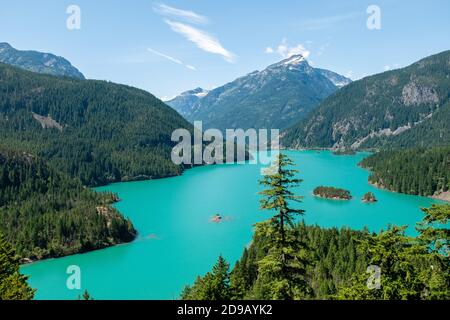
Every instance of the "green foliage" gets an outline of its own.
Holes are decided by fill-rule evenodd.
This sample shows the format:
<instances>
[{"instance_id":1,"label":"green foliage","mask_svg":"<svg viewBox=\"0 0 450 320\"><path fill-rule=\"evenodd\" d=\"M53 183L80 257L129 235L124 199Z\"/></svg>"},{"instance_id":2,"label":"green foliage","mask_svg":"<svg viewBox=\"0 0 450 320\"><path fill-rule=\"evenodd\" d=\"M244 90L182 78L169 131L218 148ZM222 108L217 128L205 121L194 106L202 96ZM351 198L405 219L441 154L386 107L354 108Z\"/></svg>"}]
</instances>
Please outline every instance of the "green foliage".
<instances>
[{"instance_id":1,"label":"green foliage","mask_svg":"<svg viewBox=\"0 0 450 320\"><path fill-rule=\"evenodd\" d=\"M231 299L230 278L230 274L229 265L222 256L219 256L218 260L215 266L213 267L212 272L207 273L204 277L198 277L192 287L186 286L181 295L182 300L227 300Z\"/></svg>"},{"instance_id":2,"label":"green foliage","mask_svg":"<svg viewBox=\"0 0 450 320\"><path fill-rule=\"evenodd\" d=\"M258 277L256 281L260 283L256 298L287 299L298 299L306 296L309 290L305 276L305 271L308 261L305 250L305 246L294 228L294 222L297 216L304 214L304 210L291 208L290 202L301 202L302 197L294 194L290 189L297 187L303 181L294 177L298 171L290 168L295 164L287 155L280 153L277 157L273 168L268 171L260 183L265 188L261 193L260 207L273 213L273 217L266 222L257 224L255 233L267 239L267 255L258 262Z\"/></svg>"},{"instance_id":3,"label":"green foliage","mask_svg":"<svg viewBox=\"0 0 450 320\"><path fill-rule=\"evenodd\" d=\"M446 225L450 217L450 205L434 205L430 208L424 210L425 216L422 222L418 224L419 237L415 238L405 236L405 227L390 226L388 230L372 236L360 242L359 251L368 254L370 264L381 268L380 288L377 290L369 289L366 283L368 276L363 273L357 273L353 277L351 286L342 287L337 296L341 299L382 299L386 300L401 299L450 299L450 270L449 249L450 233Z\"/></svg>"},{"instance_id":4,"label":"green foliage","mask_svg":"<svg viewBox=\"0 0 450 320\"><path fill-rule=\"evenodd\" d=\"M397 148L419 146L424 147L450 145L450 79L448 75L450 71L449 57L450 51L446 51L439 54L428 57L405 68L391 71L367 77L349 84L327 98L303 120L287 130L283 135L282 144L286 147L330 147L377 148L387 146ZM390 134L385 134L390 130Z\"/></svg>"},{"instance_id":5,"label":"green foliage","mask_svg":"<svg viewBox=\"0 0 450 320\"><path fill-rule=\"evenodd\" d=\"M353 198L348 190L333 187L319 186L320 187L316 187L313 191L313 194L320 197L332 199L338 199L349 200Z\"/></svg>"},{"instance_id":6,"label":"green foliage","mask_svg":"<svg viewBox=\"0 0 450 320\"><path fill-rule=\"evenodd\" d=\"M447 191L450 189L450 147L437 147L429 149L417 148L394 151L382 151L365 158L360 165L373 171L369 178L370 182L393 191L409 194L428 196L434 195L436 193Z\"/></svg>"},{"instance_id":7,"label":"green foliage","mask_svg":"<svg viewBox=\"0 0 450 320\"><path fill-rule=\"evenodd\" d=\"M291 227L286 228L284 238L279 237L277 229L270 223L261 223L256 226L256 235L268 239L265 256L257 262L258 266L258 276L255 282L255 288L253 295L255 299L269 299L276 300L301 299L308 296L310 289L306 274L306 269L309 263L308 253L306 249L306 245L301 239L297 229Z\"/></svg>"},{"instance_id":8,"label":"green foliage","mask_svg":"<svg viewBox=\"0 0 450 320\"><path fill-rule=\"evenodd\" d=\"M335 228L326 229L315 226L307 226L303 223L294 225L294 231L290 234L296 234L308 249L307 253L309 262L305 270L309 288L307 296L302 292L296 290L294 298L313 299L332 299L340 287L349 285L353 274L364 272L368 264L366 254L357 252L357 242L369 236L368 231L355 231L345 228L339 230ZM265 263L261 269L259 264L268 254L270 239L260 233L255 233L252 243L249 247L245 248L240 260L236 262L230 276L230 283L231 299L268 299L285 298L282 294L290 289L289 282L279 279L270 268L270 263ZM196 300L204 297L204 278L198 278L192 287L188 286L182 294L182 298ZM270 259L266 261L274 263L274 270L280 267L280 263L275 260ZM263 269L264 277L259 274ZM275 279L270 279L273 274Z\"/></svg>"},{"instance_id":9,"label":"green foliage","mask_svg":"<svg viewBox=\"0 0 450 320\"><path fill-rule=\"evenodd\" d=\"M423 208L422 211L424 212L425 216L422 222L417 227L417 229L420 233L420 240L426 243L427 249L433 253L440 254L448 260L450 255L450 231L448 227L448 223L450 219L450 205L434 205L429 208Z\"/></svg>"},{"instance_id":10,"label":"green foliage","mask_svg":"<svg viewBox=\"0 0 450 320\"><path fill-rule=\"evenodd\" d=\"M284 245L286 226L293 226L293 222L297 215L304 215L304 210L291 208L288 201L301 202L302 197L294 194L290 189L298 187L302 180L293 177L299 172L290 168L295 164L287 155L280 153L275 161L274 166L267 171L260 183L266 189L260 192L261 197L260 206L263 210L275 211L274 215L270 220L269 226L274 229L274 243L280 247Z\"/></svg>"},{"instance_id":11,"label":"green foliage","mask_svg":"<svg viewBox=\"0 0 450 320\"><path fill-rule=\"evenodd\" d=\"M19 273L19 259L15 256L15 252L7 242L0 232L0 300L31 300L34 296L34 290L27 285L27 277Z\"/></svg>"},{"instance_id":12,"label":"green foliage","mask_svg":"<svg viewBox=\"0 0 450 320\"><path fill-rule=\"evenodd\" d=\"M112 194L97 193L83 186L78 180L70 178L66 175L48 166L46 162L41 159L30 154L10 151L0 148L0 230L22 258L38 259L61 256L105 247L110 245L133 240L136 233L130 221L125 219L114 209L110 205L116 197Z\"/></svg>"},{"instance_id":13,"label":"green foliage","mask_svg":"<svg viewBox=\"0 0 450 320\"><path fill-rule=\"evenodd\" d=\"M171 141L171 134L175 129L186 128L192 131L192 126L174 111L152 95L142 90L102 81L72 79L49 76L25 71L0 63L0 138L1 144L20 151L25 151L36 155L49 162L51 166L73 177L80 179L84 185L91 186L103 185L112 182L159 178L178 175L182 172L183 168L172 163L170 155L174 142ZM41 116L40 121L35 119L36 115Z\"/></svg>"},{"instance_id":14,"label":"green foliage","mask_svg":"<svg viewBox=\"0 0 450 320\"><path fill-rule=\"evenodd\" d=\"M77 300L91 301L94 300L87 290L85 290L82 296L78 296Z\"/></svg>"}]
</instances>

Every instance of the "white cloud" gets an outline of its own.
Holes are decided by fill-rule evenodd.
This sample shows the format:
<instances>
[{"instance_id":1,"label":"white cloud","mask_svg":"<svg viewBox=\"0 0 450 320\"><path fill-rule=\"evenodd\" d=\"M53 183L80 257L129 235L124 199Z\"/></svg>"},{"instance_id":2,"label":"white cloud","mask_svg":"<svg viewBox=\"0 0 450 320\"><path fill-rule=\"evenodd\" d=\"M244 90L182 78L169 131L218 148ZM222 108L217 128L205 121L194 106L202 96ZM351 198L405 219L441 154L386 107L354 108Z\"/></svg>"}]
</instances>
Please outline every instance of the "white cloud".
<instances>
[{"instance_id":1,"label":"white cloud","mask_svg":"<svg viewBox=\"0 0 450 320\"><path fill-rule=\"evenodd\" d=\"M192 23L200 24L204 24L208 23L208 18L189 10L184 10L176 8L163 4L159 4L154 7L154 11L161 15L168 16L170 16L180 18Z\"/></svg>"},{"instance_id":2,"label":"white cloud","mask_svg":"<svg viewBox=\"0 0 450 320\"><path fill-rule=\"evenodd\" d=\"M276 52L277 53L282 57L284 58L288 58L294 55L298 55L301 54L304 58L308 58L310 55L310 51L306 49L304 45L300 44L296 45L297 46L290 47L287 43L286 39L283 39L282 43L275 49L271 48L272 47L267 47L265 51L266 53L271 54Z\"/></svg>"},{"instance_id":3,"label":"white cloud","mask_svg":"<svg viewBox=\"0 0 450 320\"><path fill-rule=\"evenodd\" d=\"M164 58L177 64L182 65L191 70L197 71L196 70L196 68L190 65L184 64L181 60L160 52L151 48L148 48L147 50L152 53L159 56Z\"/></svg>"},{"instance_id":4,"label":"white cloud","mask_svg":"<svg viewBox=\"0 0 450 320\"><path fill-rule=\"evenodd\" d=\"M224 48L221 44L218 39L204 31L198 29L186 24L165 19L165 21L170 27L173 31L182 35L188 40L196 44L198 48L210 53L221 55L225 60L231 63L235 61L235 55L229 51Z\"/></svg>"}]
</instances>

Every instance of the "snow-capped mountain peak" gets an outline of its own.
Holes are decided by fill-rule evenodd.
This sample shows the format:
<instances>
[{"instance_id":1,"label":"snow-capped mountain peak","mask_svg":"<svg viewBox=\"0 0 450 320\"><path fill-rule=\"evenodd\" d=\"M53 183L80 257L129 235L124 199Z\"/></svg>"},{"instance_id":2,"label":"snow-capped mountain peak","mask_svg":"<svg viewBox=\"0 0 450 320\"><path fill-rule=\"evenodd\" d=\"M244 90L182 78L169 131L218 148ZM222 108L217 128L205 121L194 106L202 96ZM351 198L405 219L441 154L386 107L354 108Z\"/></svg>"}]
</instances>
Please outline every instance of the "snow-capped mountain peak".
<instances>
[{"instance_id":1,"label":"snow-capped mountain peak","mask_svg":"<svg viewBox=\"0 0 450 320\"><path fill-rule=\"evenodd\" d=\"M289 58L283 61L282 63L285 65L297 65L305 61L305 58L301 55L294 55Z\"/></svg>"}]
</instances>

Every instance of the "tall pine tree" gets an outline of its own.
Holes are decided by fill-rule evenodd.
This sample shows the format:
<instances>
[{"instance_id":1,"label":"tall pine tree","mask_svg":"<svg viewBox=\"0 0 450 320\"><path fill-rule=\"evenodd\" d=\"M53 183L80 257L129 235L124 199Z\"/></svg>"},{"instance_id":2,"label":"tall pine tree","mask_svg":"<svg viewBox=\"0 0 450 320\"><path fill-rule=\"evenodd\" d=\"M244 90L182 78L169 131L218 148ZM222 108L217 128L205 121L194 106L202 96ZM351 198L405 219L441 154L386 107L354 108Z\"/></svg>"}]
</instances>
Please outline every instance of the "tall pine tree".
<instances>
[{"instance_id":1,"label":"tall pine tree","mask_svg":"<svg viewBox=\"0 0 450 320\"><path fill-rule=\"evenodd\" d=\"M254 297L266 299L301 299L307 297L310 290L306 276L306 268L308 263L306 247L295 225L296 217L304 214L304 210L291 207L291 202L301 202L302 197L294 194L291 189L298 186L303 181L294 177L298 171L290 168L295 164L287 155L280 153L277 157L274 167L269 171L259 183L266 188L259 193L263 196L260 201L261 209L270 211L274 213L273 217L265 222L256 225L256 235L267 239L267 246L268 254L258 262L258 276L255 287Z\"/></svg>"}]
</instances>

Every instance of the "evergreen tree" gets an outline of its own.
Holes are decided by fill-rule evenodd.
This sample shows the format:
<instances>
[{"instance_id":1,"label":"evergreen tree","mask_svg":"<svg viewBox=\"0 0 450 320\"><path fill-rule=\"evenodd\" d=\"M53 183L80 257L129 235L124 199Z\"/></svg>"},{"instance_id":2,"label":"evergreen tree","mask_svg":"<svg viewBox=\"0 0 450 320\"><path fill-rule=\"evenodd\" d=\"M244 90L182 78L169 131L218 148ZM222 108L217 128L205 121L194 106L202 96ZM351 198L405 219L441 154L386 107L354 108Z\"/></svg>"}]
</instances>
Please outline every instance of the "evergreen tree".
<instances>
[{"instance_id":1,"label":"evergreen tree","mask_svg":"<svg viewBox=\"0 0 450 320\"><path fill-rule=\"evenodd\" d=\"M425 208L421 210L426 214L423 220L417 227L419 234L419 243L423 245L427 251L426 260L429 267L426 271L421 273L422 281L428 284L425 293L426 298L431 299L450 299L450 230L448 227L448 222L450 218L450 205L434 205L430 208Z\"/></svg>"},{"instance_id":2,"label":"evergreen tree","mask_svg":"<svg viewBox=\"0 0 450 320\"><path fill-rule=\"evenodd\" d=\"M279 247L284 247L286 243L286 232L287 226L293 227L295 216L304 214L304 210L291 208L288 201L301 202L302 197L294 194L290 189L298 186L303 181L294 177L299 171L288 168L294 166L294 162L286 155L280 152L273 167L269 169L264 177L260 182L261 185L267 188L259 193L264 197L260 201L260 207L264 210L276 211L276 213L270 220L270 226L275 230L272 234L274 239L274 244Z\"/></svg>"},{"instance_id":3,"label":"evergreen tree","mask_svg":"<svg viewBox=\"0 0 450 320\"><path fill-rule=\"evenodd\" d=\"M34 296L35 290L29 287L26 281L28 278L19 272L19 261L15 256L15 252L5 240L2 234L0 234L0 300L31 300Z\"/></svg>"},{"instance_id":4,"label":"evergreen tree","mask_svg":"<svg viewBox=\"0 0 450 320\"><path fill-rule=\"evenodd\" d=\"M368 283L370 275L366 273L355 274L351 287L345 288L339 292L338 297L342 299L376 299L389 300L412 299L419 299L423 286L418 279L418 271L415 265L413 257L416 254L421 254L425 253L422 247L419 248L412 243L411 239L405 236L405 227L390 226L388 230L372 236L360 241L359 250L363 252L367 252L370 258L369 264L380 268L380 288L369 287Z\"/></svg>"},{"instance_id":5,"label":"evergreen tree","mask_svg":"<svg viewBox=\"0 0 450 320\"><path fill-rule=\"evenodd\" d=\"M286 154L279 154L275 163L275 169L268 173L259 183L267 188L260 193L263 197L260 201L261 209L275 212L274 216L265 222L256 225L256 235L267 239L267 255L258 262L258 275L256 287L254 294L255 298L276 299L298 299L307 296L309 291L306 275L307 258L305 245L300 236L298 229L294 228L294 223L296 216L304 214L304 210L291 208L289 201L300 202L302 197L294 194L290 189L298 186L302 180L295 178L296 170L289 169L295 164Z\"/></svg>"},{"instance_id":6,"label":"evergreen tree","mask_svg":"<svg viewBox=\"0 0 450 320\"><path fill-rule=\"evenodd\" d=\"M217 263L213 267L211 272L208 272L203 278L198 276L192 287L186 286L181 295L182 300L231 300L230 275L229 265L223 257L219 256Z\"/></svg>"},{"instance_id":7,"label":"evergreen tree","mask_svg":"<svg viewBox=\"0 0 450 320\"><path fill-rule=\"evenodd\" d=\"M87 290L84 290L83 297L82 295L83 300L87 301L92 300L94 300L91 296Z\"/></svg>"},{"instance_id":8,"label":"evergreen tree","mask_svg":"<svg viewBox=\"0 0 450 320\"><path fill-rule=\"evenodd\" d=\"M450 266L448 246L449 242L449 230L446 225L450 216L450 205L434 205L430 208L424 210L425 216L422 222L418 224L419 237L413 238L405 236L405 227L392 226L386 231L368 238L361 241L359 247L360 252L366 252L369 256L369 264L381 267L380 289L372 289L367 286L368 275L361 272L354 275L352 285L341 288L336 298L341 299L382 299L386 300L401 299L450 299Z\"/></svg>"}]
</instances>

